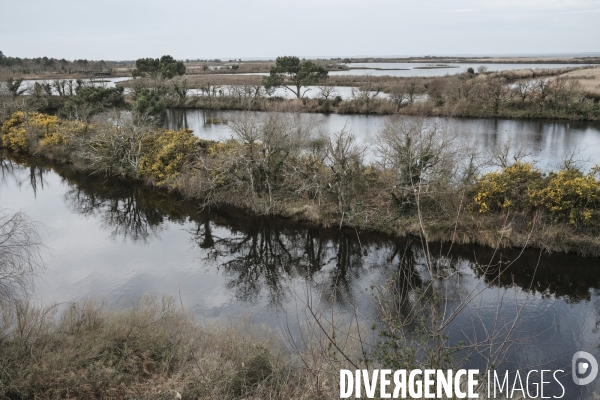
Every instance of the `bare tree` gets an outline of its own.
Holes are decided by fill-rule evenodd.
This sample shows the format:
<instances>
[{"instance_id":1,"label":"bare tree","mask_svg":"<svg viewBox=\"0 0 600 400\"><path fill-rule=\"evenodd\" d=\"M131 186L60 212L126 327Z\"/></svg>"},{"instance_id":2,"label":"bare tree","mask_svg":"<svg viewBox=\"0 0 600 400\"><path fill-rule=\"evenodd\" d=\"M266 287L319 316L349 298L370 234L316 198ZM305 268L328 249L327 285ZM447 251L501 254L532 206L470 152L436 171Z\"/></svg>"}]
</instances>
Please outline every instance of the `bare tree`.
<instances>
[{"instance_id":1,"label":"bare tree","mask_svg":"<svg viewBox=\"0 0 600 400\"><path fill-rule=\"evenodd\" d=\"M22 212L11 213L7 210L0 209L0 297L9 298L21 290L26 290L33 275L44 266L42 257L44 248L38 230L37 224L33 222Z\"/></svg>"},{"instance_id":2,"label":"bare tree","mask_svg":"<svg viewBox=\"0 0 600 400\"><path fill-rule=\"evenodd\" d=\"M505 78L494 76L496 77L488 77L485 82L485 83L479 86L478 97L493 108L493 115L498 115L500 105L512 95L510 88L507 83Z\"/></svg>"},{"instance_id":3,"label":"bare tree","mask_svg":"<svg viewBox=\"0 0 600 400\"><path fill-rule=\"evenodd\" d=\"M405 89L404 85L394 85L389 91L390 96L393 102L397 105L398 109L406 102L409 102L409 97L405 90Z\"/></svg>"},{"instance_id":4,"label":"bare tree","mask_svg":"<svg viewBox=\"0 0 600 400\"><path fill-rule=\"evenodd\" d=\"M550 79L545 79L543 78L535 80L532 84L533 86L533 92L535 96L535 100L539 107L542 109L546 106L547 99L550 94L551 90L550 85Z\"/></svg>"},{"instance_id":5,"label":"bare tree","mask_svg":"<svg viewBox=\"0 0 600 400\"><path fill-rule=\"evenodd\" d=\"M302 173L291 160L296 160L306 149L307 145L315 135L319 124L313 116L307 117L300 114L271 112L266 114L247 112L231 119L228 123L234 133L235 140L228 143L227 151L215 153L213 157L201 157L197 168L204 172L200 181L191 184L199 189L208 202L213 201L219 194L215 188L227 186L239 193L241 198L250 199L257 212L270 213L275 203L275 194L283 192L283 185L290 186L285 182L298 182L298 178ZM232 199L222 200L231 203Z\"/></svg>"},{"instance_id":6,"label":"bare tree","mask_svg":"<svg viewBox=\"0 0 600 400\"><path fill-rule=\"evenodd\" d=\"M503 168L508 167L514 163L523 162L532 156L531 152L527 150L521 145L517 144L512 140L508 140L496 145L492 150L491 159L489 163L491 166Z\"/></svg>"},{"instance_id":7,"label":"bare tree","mask_svg":"<svg viewBox=\"0 0 600 400\"><path fill-rule=\"evenodd\" d=\"M417 85L415 81L412 80L405 84L404 88L407 95L409 104L411 104L414 102L415 96L417 92Z\"/></svg>"},{"instance_id":8,"label":"bare tree","mask_svg":"<svg viewBox=\"0 0 600 400\"><path fill-rule=\"evenodd\" d=\"M470 162L463 162L471 159L472 150L462 146L457 133L437 124L432 124L421 118L405 118L398 117L389 119L380 133L378 140L378 148L383 167L394 174L393 187L389 188L392 197L399 211L403 212L416 205L415 184L431 196L440 191L443 186L447 190L454 184L468 180L476 171Z\"/></svg>"},{"instance_id":9,"label":"bare tree","mask_svg":"<svg viewBox=\"0 0 600 400\"><path fill-rule=\"evenodd\" d=\"M528 96L529 96L532 89L532 83L529 81L519 81L515 86L515 90L522 101L523 104Z\"/></svg>"},{"instance_id":10,"label":"bare tree","mask_svg":"<svg viewBox=\"0 0 600 400\"><path fill-rule=\"evenodd\" d=\"M369 83L358 88L352 88L351 93L352 99L363 105L364 109L368 111L371 103L378 95L382 90L381 86L369 82Z\"/></svg>"},{"instance_id":11,"label":"bare tree","mask_svg":"<svg viewBox=\"0 0 600 400\"><path fill-rule=\"evenodd\" d=\"M67 81L68 80L60 79L56 79L52 81L52 86L57 92L60 97L64 97L66 95Z\"/></svg>"},{"instance_id":12,"label":"bare tree","mask_svg":"<svg viewBox=\"0 0 600 400\"><path fill-rule=\"evenodd\" d=\"M358 144L354 135L349 131L345 129L326 137L326 162L332 173L331 179L328 185L330 191L334 193L338 206L338 211L340 215L340 229L346 216L352 218L357 210L355 200L360 192L360 180L357 179L361 172L364 155L366 149Z\"/></svg>"},{"instance_id":13,"label":"bare tree","mask_svg":"<svg viewBox=\"0 0 600 400\"><path fill-rule=\"evenodd\" d=\"M323 85L319 86L320 93L320 97L325 100L330 100L328 99L332 98L337 95L337 91L335 87L333 86L332 86Z\"/></svg>"}]
</instances>

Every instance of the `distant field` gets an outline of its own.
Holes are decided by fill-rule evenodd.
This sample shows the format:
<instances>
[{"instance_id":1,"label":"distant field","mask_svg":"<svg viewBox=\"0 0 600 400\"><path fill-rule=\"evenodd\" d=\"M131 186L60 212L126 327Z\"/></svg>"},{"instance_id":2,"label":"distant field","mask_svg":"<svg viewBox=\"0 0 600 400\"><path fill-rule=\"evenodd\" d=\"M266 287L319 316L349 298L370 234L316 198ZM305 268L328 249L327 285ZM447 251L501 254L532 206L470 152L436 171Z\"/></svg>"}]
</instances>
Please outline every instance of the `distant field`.
<instances>
[{"instance_id":1,"label":"distant field","mask_svg":"<svg viewBox=\"0 0 600 400\"><path fill-rule=\"evenodd\" d=\"M577 80L581 85L583 89L588 92L600 95L600 67L585 69L574 71L561 75L563 77L567 77L571 79Z\"/></svg>"}]
</instances>

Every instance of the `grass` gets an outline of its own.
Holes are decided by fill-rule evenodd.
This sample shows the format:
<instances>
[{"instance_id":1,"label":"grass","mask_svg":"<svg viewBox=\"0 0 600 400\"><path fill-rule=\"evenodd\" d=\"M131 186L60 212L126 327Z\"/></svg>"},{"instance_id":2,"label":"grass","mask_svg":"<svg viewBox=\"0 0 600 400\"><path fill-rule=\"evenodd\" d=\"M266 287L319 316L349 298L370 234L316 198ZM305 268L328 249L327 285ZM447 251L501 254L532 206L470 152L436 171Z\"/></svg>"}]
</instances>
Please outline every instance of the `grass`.
<instances>
[{"instance_id":1,"label":"grass","mask_svg":"<svg viewBox=\"0 0 600 400\"><path fill-rule=\"evenodd\" d=\"M49 398L175 399L178 393L185 399L301 399L334 398L337 380L322 379L317 386L313 375L300 365L296 357L285 350L284 340L266 328L253 325L244 320L227 323L199 324L171 297L159 299L144 295L133 307L110 310L101 302L92 300L63 306L63 311L57 312L57 307L39 307L20 302L0 304L0 317L2 321L0 335L2 367L0 371L0 397L14 399ZM338 371L332 368L329 373L333 374Z\"/></svg>"},{"instance_id":2,"label":"grass","mask_svg":"<svg viewBox=\"0 0 600 400\"><path fill-rule=\"evenodd\" d=\"M590 68L569 72L560 76L575 80L580 84L583 91L592 94L596 95L600 95L600 69L596 68Z\"/></svg>"}]
</instances>

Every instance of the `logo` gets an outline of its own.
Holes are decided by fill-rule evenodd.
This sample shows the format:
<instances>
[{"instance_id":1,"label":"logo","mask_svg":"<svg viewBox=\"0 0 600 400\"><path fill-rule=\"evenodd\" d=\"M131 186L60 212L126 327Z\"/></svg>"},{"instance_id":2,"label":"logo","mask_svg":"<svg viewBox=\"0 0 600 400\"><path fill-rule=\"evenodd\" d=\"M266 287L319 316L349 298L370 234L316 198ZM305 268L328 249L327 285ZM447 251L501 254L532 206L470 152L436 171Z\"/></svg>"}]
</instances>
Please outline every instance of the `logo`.
<instances>
[{"instance_id":1,"label":"logo","mask_svg":"<svg viewBox=\"0 0 600 400\"><path fill-rule=\"evenodd\" d=\"M572 362L572 376L573 380L576 385L586 385L590 383L597 377L598 373L598 364L596 359L589 353L582 351L578 351L573 355ZM587 375L586 377L578 377Z\"/></svg>"}]
</instances>

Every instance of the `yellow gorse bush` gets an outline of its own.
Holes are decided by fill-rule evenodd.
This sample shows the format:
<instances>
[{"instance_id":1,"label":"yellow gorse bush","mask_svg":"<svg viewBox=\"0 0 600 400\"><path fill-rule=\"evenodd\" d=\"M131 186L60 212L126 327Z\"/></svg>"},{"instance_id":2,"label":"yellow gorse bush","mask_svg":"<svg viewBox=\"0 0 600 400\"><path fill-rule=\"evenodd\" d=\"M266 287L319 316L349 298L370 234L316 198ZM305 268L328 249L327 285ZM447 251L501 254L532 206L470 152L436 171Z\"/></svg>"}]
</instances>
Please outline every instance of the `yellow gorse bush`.
<instances>
[{"instance_id":1,"label":"yellow gorse bush","mask_svg":"<svg viewBox=\"0 0 600 400\"><path fill-rule=\"evenodd\" d=\"M223 155L227 155L236 152L240 151L243 146L240 142L233 140L229 140L224 142L213 142L208 145L207 150L207 155L212 158L216 158Z\"/></svg>"},{"instance_id":2,"label":"yellow gorse bush","mask_svg":"<svg viewBox=\"0 0 600 400\"><path fill-rule=\"evenodd\" d=\"M2 126L2 145L16 151L25 151L30 147L32 138L41 138L39 142L41 146L62 146L68 144L68 136L86 129L86 125L78 121L69 121L61 120L54 116L42 113L34 112L25 114L23 111L16 111Z\"/></svg>"},{"instance_id":3,"label":"yellow gorse bush","mask_svg":"<svg viewBox=\"0 0 600 400\"><path fill-rule=\"evenodd\" d=\"M557 219L567 219L573 226L591 220L600 202L600 183L592 173L585 175L579 170L571 169L558 172L551 172L546 176L530 164L518 162L501 170L483 175L477 182L474 189L473 202L470 210L482 213L507 209L529 211L541 208Z\"/></svg>"},{"instance_id":4,"label":"yellow gorse bush","mask_svg":"<svg viewBox=\"0 0 600 400\"><path fill-rule=\"evenodd\" d=\"M571 169L558 172L559 173L551 172L547 178L547 186L540 190L533 191L529 194L533 204L542 207L548 211L553 215L560 218L567 218L571 224L576 225L590 220L600 200L600 184L592 174L585 175L580 171Z\"/></svg>"},{"instance_id":5,"label":"yellow gorse bush","mask_svg":"<svg viewBox=\"0 0 600 400\"><path fill-rule=\"evenodd\" d=\"M471 208L476 211L483 213L490 211L499 211L503 209L526 209L531 206L529 192L543 186L543 173L528 163L518 162L497 172L491 172L482 176L476 184L475 188L474 203Z\"/></svg>"},{"instance_id":6,"label":"yellow gorse bush","mask_svg":"<svg viewBox=\"0 0 600 400\"><path fill-rule=\"evenodd\" d=\"M139 170L140 175L151 178L156 184L160 186L177 177L181 171L186 161L196 150L199 140L191 130L185 129L180 130L159 130L144 138L144 144L145 152L141 159Z\"/></svg>"},{"instance_id":7,"label":"yellow gorse bush","mask_svg":"<svg viewBox=\"0 0 600 400\"><path fill-rule=\"evenodd\" d=\"M17 111L11 115L11 116L2 126L2 146L7 147L15 151L25 151L28 147L27 130L25 126L25 114L21 111Z\"/></svg>"}]
</instances>

